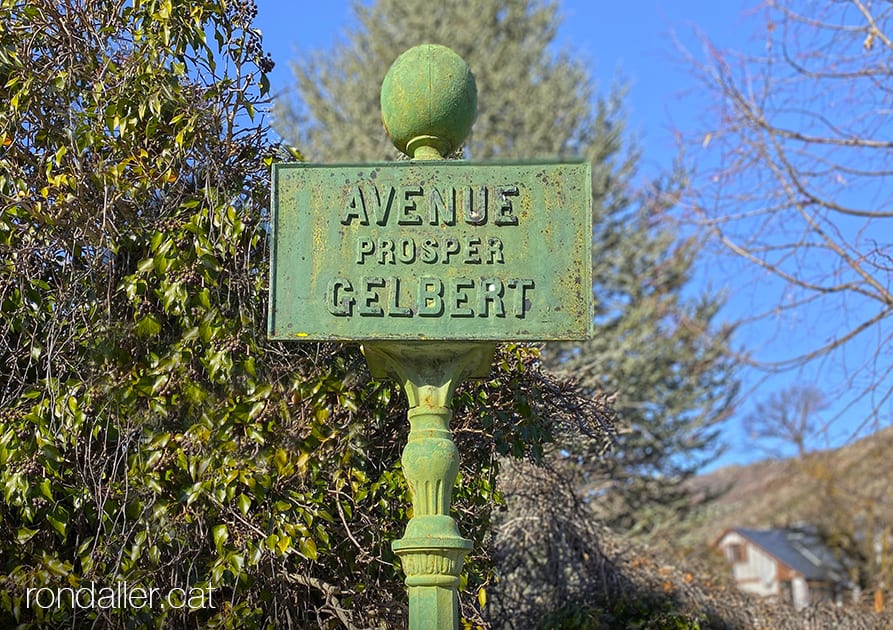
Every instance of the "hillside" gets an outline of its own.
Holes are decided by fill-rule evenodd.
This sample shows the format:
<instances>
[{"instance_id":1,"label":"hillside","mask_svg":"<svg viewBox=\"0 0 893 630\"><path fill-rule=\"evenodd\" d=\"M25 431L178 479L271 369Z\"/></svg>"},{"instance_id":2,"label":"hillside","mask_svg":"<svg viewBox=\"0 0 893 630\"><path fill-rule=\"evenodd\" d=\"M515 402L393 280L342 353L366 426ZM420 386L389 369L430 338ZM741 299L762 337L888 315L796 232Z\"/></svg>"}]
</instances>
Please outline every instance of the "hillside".
<instances>
[{"instance_id":1,"label":"hillside","mask_svg":"<svg viewBox=\"0 0 893 630\"><path fill-rule=\"evenodd\" d=\"M692 546L714 542L725 528L735 526L767 527L787 525L798 522L813 522L836 536L857 537L859 532L889 528L893 522L893 427L889 427L873 435L838 449L811 453L803 459L769 460L746 466L731 466L696 478L691 482L697 496L718 495L712 500L707 501L687 530L684 542Z\"/></svg>"},{"instance_id":2,"label":"hillside","mask_svg":"<svg viewBox=\"0 0 893 630\"><path fill-rule=\"evenodd\" d=\"M499 622L491 627L507 630L534 628L688 628L743 630L761 629L792 630L843 628L850 630L893 629L893 611L886 610L877 615L867 606L837 607L825 601L798 612L788 605L757 598L737 590L725 565L714 564L695 554L678 555L678 547L661 544L649 544L601 526L587 503L581 502L569 485L558 483L561 472L527 463L511 462L501 472L507 507L500 514L491 550L500 568L500 578L486 587L486 615Z\"/></svg>"},{"instance_id":3,"label":"hillside","mask_svg":"<svg viewBox=\"0 0 893 630\"><path fill-rule=\"evenodd\" d=\"M889 585L893 559L893 427L838 449L812 453L803 459L769 460L746 466L731 466L694 479L691 487L702 497L718 493L717 497L706 502L686 528L687 534L682 541L670 536L651 549L605 531L600 544L608 567L605 571L607 600L625 593L644 601L660 601L661 594L668 609L690 615L699 610L704 628L837 628L858 629L893 628L893 613L888 605L880 615L871 614L872 599L862 599L863 605L836 607L824 603L797 613L791 607L747 596L733 587L727 565L717 554L697 553L716 541L723 529L734 526L767 527L782 526L804 521L813 523L838 539L831 543L865 553L865 531L883 533L881 566L867 566L873 577L863 581L867 586L879 580Z\"/></svg>"}]
</instances>

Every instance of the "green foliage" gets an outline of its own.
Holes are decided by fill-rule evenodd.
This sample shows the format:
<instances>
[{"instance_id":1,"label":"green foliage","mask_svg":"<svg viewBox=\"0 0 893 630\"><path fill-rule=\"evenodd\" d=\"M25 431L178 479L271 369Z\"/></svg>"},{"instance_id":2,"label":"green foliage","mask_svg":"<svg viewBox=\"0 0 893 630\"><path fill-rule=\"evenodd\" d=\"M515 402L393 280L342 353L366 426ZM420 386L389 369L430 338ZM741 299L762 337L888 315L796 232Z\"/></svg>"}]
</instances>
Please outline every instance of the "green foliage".
<instances>
[{"instance_id":1,"label":"green foliage","mask_svg":"<svg viewBox=\"0 0 893 630\"><path fill-rule=\"evenodd\" d=\"M331 626L349 619L397 624L405 611L382 603L405 599L389 542L400 536L409 503L398 457L406 438L405 405L392 384L370 382L358 351L334 345L269 343L265 338L269 168L277 153L263 122L270 61L250 24L256 10L250 2L65 0L61 3L3 0L0 11L0 162L0 625L24 627L230 627ZM539 350L511 345L501 351L490 382L461 391L456 429L464 464L457 500L461 529L479 542L487 533L491 505L500 498L495 482L497 452L536 459L552 436L552 418L571 420L562 392L539 372ZM122 583L167 592L173 588L212 589L214 607L137 606L73 609L69 599L50 609L28 604L28 588L114 588ZM481 552L469 561L466 584L486 583L491 567Z\"/></svg>"},{"instance_id":2,"label":"green foliage","mask_svg":"<svg viewBox=\"0 0 893 630\"><path fill-rule=\"evenodd\" d=\"M611 457L601 457L601 440L591 443L575 435L566 449L579 463L604 520L622 529L653 530L688 503L680 484L718 452L717 427L727 416L735 387L729 341L732 330L715 322L722 300L713 294L695 295L689 287L698 242L679 238L673 219L674 204L687 183L683 173L672 172L652 182L638 183L636 145L624 127L623 88L616 87L599 97L586 62L553 48L559 23L557 3L526 0L467 0L432 4L418 0L379 0L356 8L359 25L343 45L309 55L294 67L302 101L279 103L278 131L301 145L313 160L331 161L386 159L395 155L379 121L378 86L391 63L405 49L424 42L450 46L469 63L478 84L479 115L465 149L472 159L583 156L592 163L595 333L591 342L548 346L543 356L550 367L582 381L593 393L614 392L621 430Z\"/></svg>"},{"instance_id":3,"label":"green foliage","mask_svg":"<svg viewBox=\"0 0 893 630\"><path fill-rule=\"evenodd\" d=\"M728 416L737 385L733 377L735 366L729 346L733 327L714 324L722 300L712 295L692 295L688 289L698 245L691 239L679 241L670 227L668 202L662 193L642 195L634 209L612 213L612 218L602 225L594 241L594 277L605 280L595 286L597 335L581 345L552 345L547 363L602 391L617 392L612 401L623 424L611 458L590 459L588 445L570 449L581 460L584 486L595 499L593 507L605 522L624 532L653 533L670 524L690 503L682 483L720 452L719 427Z\"/></svg>"}]
</instances>

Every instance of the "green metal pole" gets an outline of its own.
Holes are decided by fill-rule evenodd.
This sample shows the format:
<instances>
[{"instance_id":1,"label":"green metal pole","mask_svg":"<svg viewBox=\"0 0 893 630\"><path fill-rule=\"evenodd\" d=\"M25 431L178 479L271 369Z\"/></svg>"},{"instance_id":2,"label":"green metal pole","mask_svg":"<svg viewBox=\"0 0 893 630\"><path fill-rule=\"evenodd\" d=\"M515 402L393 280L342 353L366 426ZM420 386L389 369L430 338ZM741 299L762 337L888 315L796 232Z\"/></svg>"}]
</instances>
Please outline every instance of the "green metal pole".
<instances>
[{"instance_id":1,"label":"green metal pole","mask_svg":"<svg viewBox=\"0 0 893 630\"><path fill-rule=\"evenodd\" d=\"M411 490L413 513L402 538L391 545L400 558L405 575L409 598L409 629L414 630L453 630L459 627L458 586L465 555L471 550L473 542L460 536L456 522L450 515L451 492L458 473L459 456L448 427L453 414L449 405L456 387L464 378L481 378L487 375L495 347L491 344L476 344L425 342L390 343L367 344L363 349L373 377L394 379L401 384L409 404L410 433L402 457L403 472Z\"/></svg>"},{"instance_id":2,"label":"green metal pole","mask_svg":"<svg viewBox=\"0 0 893 630\"><path fill-rule=\"evenodd\" d=\"M459 629L458 585L464 559L472 547L450 515L451 494L459 469L459 456L450 432L452 395L463 378L486 378L496 343L505 340L585 339L591 327L591 177L588 163L523 165L437 162L458 149L472 129L477 103L475 80L466 63L448 47L425 44L405 51L391 66L381 87L382 121L391 140L412 161L392 164L347 165L273 164L272 172L271 266L269 335L271 339L361 341L373 376L397 380L408 398L410 433L401 460L412 498L413 513L402 538L392 545L403 567L409 594L409 626L412 630Z\"/></svg>"},{"instance_id":3,"label":"green metal pole","mask_svg":"<svg viewBox=\"0 0 893 630\"><path fill-rule=\"evenodd\" d=\"M459 470L459 454L450 434L451 398L462 379L487 376L495 347L494 343L430 342L386 342L366 344L363 349L373 377L394 379L401 384L409 403L410 434L401 458L403 470L412 495L413 515L402 538L391 545L401 560L408 589L410 630L459 630L458 585L464 560L473 542L462 537L450 512L451 494ZM476 115L476 83L466 63L453 51L443 46L425 45L408 50L395 61L383 81L381 93L382 119L387 132L398 149L417 160L438 160L459 147L470 130Z\"/></svg>"}]
</instances>

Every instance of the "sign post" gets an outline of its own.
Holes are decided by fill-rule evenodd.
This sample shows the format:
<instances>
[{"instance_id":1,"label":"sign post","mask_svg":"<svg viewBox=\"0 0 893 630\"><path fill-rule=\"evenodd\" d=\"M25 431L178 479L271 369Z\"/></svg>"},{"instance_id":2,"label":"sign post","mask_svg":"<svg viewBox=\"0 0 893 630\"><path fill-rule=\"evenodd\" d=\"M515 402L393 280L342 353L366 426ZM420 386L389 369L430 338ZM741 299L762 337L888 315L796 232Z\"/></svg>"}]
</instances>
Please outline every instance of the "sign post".
<instances>
[{"instance_id":1,"label":"sign post","mask_svg":"<svg viewBox=\"0 0 893 630\"><path fill-rule=\"evenodd\" d=\"M442 160L464 142L476 115L477 92L473 76L465 62L446 46L424 45L407 50L394 63L381 84L382 121L395 146L411 158L409 162L323 166L299 163L274 165L272 188L272 248L269 337L284 340L334 340L360 342L373 377L399 381L409 402L410 432L401 462L412 495L413 513L402 538L391 545L401 559L409 594L409 629L453 630L459 627L458 586L463 562L473 543L462 537L450 512L451 493L458 473L458 453L450 435L451 397L462 379L487 377L496 342L586 339L591 329L591 177L588 163L474 163Z\"/></svg>"}]
</instances>

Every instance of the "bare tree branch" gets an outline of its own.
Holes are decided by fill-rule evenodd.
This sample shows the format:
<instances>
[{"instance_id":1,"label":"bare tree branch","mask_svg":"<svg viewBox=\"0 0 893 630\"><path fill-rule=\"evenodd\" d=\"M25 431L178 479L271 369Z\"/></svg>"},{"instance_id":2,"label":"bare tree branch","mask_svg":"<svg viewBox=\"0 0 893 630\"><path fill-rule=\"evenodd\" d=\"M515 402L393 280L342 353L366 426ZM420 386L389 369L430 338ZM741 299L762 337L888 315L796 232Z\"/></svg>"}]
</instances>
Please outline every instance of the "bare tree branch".
<instances>
[{"instance_id":1,"label":"bare tree branch","mask_svg":"<svg viewBox=\"0 0 893 630\"><path fill-rule=\"evenodd\" d=\"M758 269L752 294L761 307L743 322L765 324L783 317L796 317L798 338L772 347L772 360L755 354L751 362L768 371L802 368L829 359L838 369L859 374L860 386L847 393L853 400L839 403L848 408L862 400L872 400L869 414L877 424L893 389L889 355L883 350L892 340L893 287L890 261L893 254L893 189L888 185L893 168L893 98L893 3L863 0L812 2L804 0L768 0L762 13L764 47L757 54L723 50L701 34L702 54L697 55L682 47L682 54L710 100L710 117L704 126L686 140L699 165L687 200L695 223L708 228L720 250ZM779 302L766 306L767 287L778 291ZM868 344L865 332L877 332L878 344ZM858 359L865 353L874 355L873 362Z\"/></svg>"}]
</instances>

